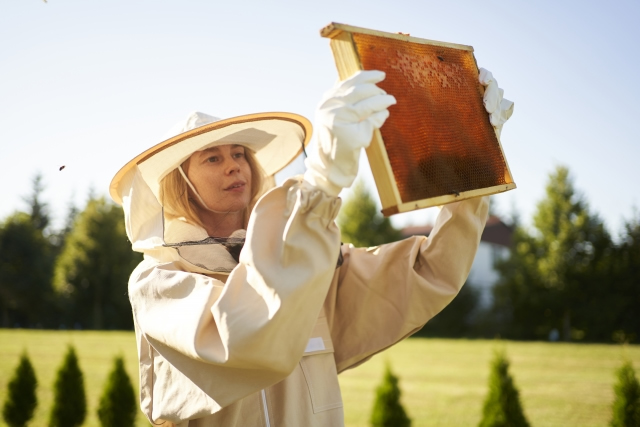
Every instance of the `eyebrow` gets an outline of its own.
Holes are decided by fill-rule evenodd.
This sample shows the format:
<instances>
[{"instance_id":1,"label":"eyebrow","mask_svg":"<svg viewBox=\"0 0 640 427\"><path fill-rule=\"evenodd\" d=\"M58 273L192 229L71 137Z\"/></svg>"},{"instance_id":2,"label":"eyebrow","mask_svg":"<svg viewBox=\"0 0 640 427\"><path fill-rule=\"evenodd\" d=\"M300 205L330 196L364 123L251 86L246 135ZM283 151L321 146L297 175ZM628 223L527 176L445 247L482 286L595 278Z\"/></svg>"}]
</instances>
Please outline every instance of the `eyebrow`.
<instances>
[{"instance_id":1,"label":"eyebrow","mask_svg":"<svg viewBox=\"0 0 640 427\"><path fill-rule=\"evenodd\" d=\"M199 151L202 153L211 152L215 151L216 152L220 151L219 146L214 146L216 147L212 147ZM237 147L245 148L245 147L239 144L231 144L232 146L232 148L239 148Z\"/></svg>"}]
</instances>

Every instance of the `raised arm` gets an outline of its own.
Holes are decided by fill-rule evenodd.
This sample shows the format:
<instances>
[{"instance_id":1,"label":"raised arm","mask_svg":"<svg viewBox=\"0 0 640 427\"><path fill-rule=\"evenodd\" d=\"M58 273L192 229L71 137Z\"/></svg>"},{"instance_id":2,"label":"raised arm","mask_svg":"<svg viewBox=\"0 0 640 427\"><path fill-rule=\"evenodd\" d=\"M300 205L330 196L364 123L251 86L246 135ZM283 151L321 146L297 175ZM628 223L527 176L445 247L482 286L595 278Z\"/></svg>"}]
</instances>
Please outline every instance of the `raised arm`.
<instances>
[{"instance_id":1,"label":"raised arm","mask_svg":"<svg viewBox=\"0 0 640 427\"><path fill-rule=\"evenodd\" d=\"M420 329L424 324L442 310L457 294L466 280L473 261L488 214L488 196L445 205L439 215L430 237L412 237L402 241L371 248L355 248L350 245L343 248L344 263L336 273L325 304L335 350L336 361L339 372L357 365Z\"/></svg>"}]
</instances>

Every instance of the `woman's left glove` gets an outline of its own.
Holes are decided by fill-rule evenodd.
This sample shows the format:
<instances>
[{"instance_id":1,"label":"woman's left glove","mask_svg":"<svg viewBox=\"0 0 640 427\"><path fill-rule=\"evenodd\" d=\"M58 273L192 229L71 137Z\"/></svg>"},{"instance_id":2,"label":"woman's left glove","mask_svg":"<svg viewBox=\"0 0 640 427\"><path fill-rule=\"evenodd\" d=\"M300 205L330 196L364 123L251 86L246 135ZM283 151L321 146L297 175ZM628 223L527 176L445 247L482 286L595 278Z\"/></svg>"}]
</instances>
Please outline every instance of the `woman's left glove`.
<instances>
[{"instance_id":1,"label":"woman's left glove","mask_svg":"<svg viewBox=\"0 0 640 427\"><path fill-rule=\"evenodd\" d=\"M503 98L504 91L499 87L497 82L490 71L480 67L479 72L479 83L486 87L483 100L486 111L490 114L490 121L494 128L497 136L499 140L503 124L510 118L513 112L514 104L513 102Z\"/></svg>"},{"instance_id":2,"label":"woman's left glove","mask_svg":"<svg viewBox=\"0 0 640 427\"><path fill-rule=\"evenodd\" d=\"M385 73L380 71L361 71L339 83L332 89L326 93L317 110L315 124L317 139L317 148L305 161L307 168L303 180L333 196L337 196L343 188L350 187L356 177L361 149L368 147L373 135L373 130L381 127L389 115L387 108L396 103L396 99L375 84L385 79Z\"/></svg>"}]
</instances>

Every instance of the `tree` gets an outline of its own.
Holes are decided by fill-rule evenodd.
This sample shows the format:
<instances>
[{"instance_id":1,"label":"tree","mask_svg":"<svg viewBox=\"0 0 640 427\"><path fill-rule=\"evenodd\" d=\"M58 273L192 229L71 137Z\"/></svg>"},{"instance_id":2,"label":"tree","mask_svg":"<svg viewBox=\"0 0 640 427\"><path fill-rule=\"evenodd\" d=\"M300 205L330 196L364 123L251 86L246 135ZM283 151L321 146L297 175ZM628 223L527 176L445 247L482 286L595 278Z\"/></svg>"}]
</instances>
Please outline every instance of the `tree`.
<instances>
[{"instance_id":1,"label":"tree","mask_svg":"<svg viewBox=\"0 0 640 427\"><path fill-rule=\"evenodd\" d=\"M11 379L8 384L7 393L2 412L4 420L11 427L20 427L25 426L32 417L37 404L36 390L37 386L37 381L35 372L25 351L20 357L20 361Z\"/></svg>"},{"instance_id":2,"label":"tree","mask_svg":"<svg viewBox=\"0 0 640 427\"><path fill-rule=\"evenodd\" d=\"M84 421L86 414L86 402L83 375L78 364L78 360L73 346L69 346L63 362L58 371L54 385L54 400L52 409L50 414L49 427L71 427L81 425Z\"/></svg>"},{"instance_id":3,"label":"tree","mask_svg":"<svg viewBox=\"0 0 640 427\"><path fill-rule=\"evenodd\" d=\"M126 235L123 212L120 207L101 198L89 200L84 210L78 214L72 230L67 237L61 254L56 262L54 280L55 290L65 303L66 318L69 323L97 329L131 329L133 325L127 293L128 278L137 263L141 261L141 255L132 251Z\"/></svg>"},{"instance_id":4,"label":"tree","mask_svg":"<svg viewBox=\"0 0 640 427\"><path fill-rule=\"evenodd\" d=\"M42 201L41 197L44 190L44 186L42 182L42 175L37 172L32 181L32 192L30 196L24 198L24 201L29 205L29 215L35 228L43 232L48 226L50 222L50 216L48 207L46 203Z\"/></svg>"},{"instance_id":5,"label":"tree","mask_svg":"<svg viewBox=\"0 0 640 427\"><path fill-rule=\"evenodd\" d=\"M369 247L400 240L402 236L399 231L394 228L388 218L382 216L377 207L371 195L366 188L362 181L358 181L353 188L353 193L351 197L345 201L338 218L338 222L341 232L343 241L352 244L357 247Z\"/></svg>"},{"instance_id":6,"label":"tree","mask_svg":"<svg viewBox=\"0 0 640 427\"><path fill-rule=\"evenodd\" d=\"M637 340L640 332L640 312L637 308L640 304L640 218L625 222L624 231L621 243L615 248L610 265L611 271L607 274L611 277L609 289L601 295L600 301L606 303L606 312L599 316L607 315L605 324L609 327L598 332L604 339L608 338L618 342L633 342ZM595 307L585 307L585 310L589 308L593 309Z\"/></svg>"},{"instance_id":7,"label":"tree","mask_svg":"<svg viewBox=\"0 0 640 427\"><path fill-rule=\"evenodd\" d=\"M392 373L388 363L385 367L385 372L383 380L376 390L376 396L371 417L371 425L374 427L409 427L411 424L411 420L406 413L400 402L401 391L398 385L398 378Z\"/></svg>"},{"instance_id":8,"label":"tree","mask_svg":"<svg viewBox=\"0 0 640 427\"><path fill-rule=\"evenodd\" d=\"M515 338L544 339L552 329L562 330L564 340L579 339L597 339L596 333L588 334L595 326L593 311L586 311L583 307L597 303L608 282L606 271L613 245L611 239L602 222L597 215L590 213L587 202L575 189L567 167L558 167L549 177L545 198L539 202L534 217L534 231L530 234L521 227L517 227L513 238L514 244L510 258L496 265L502 276L495 289L496 312L513 326L505 335Z\"/></svg>"},{"instance_id":9,"label":"tree","mask_svg":"<svg viewBox=\"0 0 640 427\"><path fill-rule=\"evenodd\" d=\"M55 249L56 257L60 255L65 245L67 237L72 231L77 217L79 213L79 210L72 200L70 200L67 206L67 212L64 223L62 229L58 230L49 237Z\"/></svg>"},{"instance_id":10,"label":"tree","mask_svg":"<svg viewBox=\"0 0 640 427\"><path fill-rule=\"evenodd\" d=\"M613 415L611 423L612 427L640 427L640 385L637 379L632 365L630 361L626 361L616 372L618 380L614 387L615 399L613 405Z\"/></svg>"},{"instance_id":11,"label":"tree","mask_svg":"<svg viewBox=\"0 0 640 427\"><path fill-rule=\"evenodd\" d=\"M491 370L489 378L489 392L485 401L483 409L483 416L479 426L482 427L528 427L529 424L524 415L520 401L519 393L509 372L509 364L503 352L497 351L491 364Z\"/></svg>"},{"instance_id":12,"label":"tree","mask_svg":"<svg viewBox=\"0 0 640 427\"><path fill-rule=\"evenodd\" d=\"M584 302L585 286L593 285L594 267L606 250L611 247L611 241L602 221L595 215L590 213L586 201L575 190L567 168L559 166L551 177L546 190L547 196L539 205L533 221L538 232L538 243L543 252L538 264L545 286L553 290L557 301L556 312L561 317L563 336L566 341L571 340L572 318Z\"/></svg>"},{"instance_id":13,"label":"tree","mask_svg":"<svg viewBox=\"0 0 640 427\"><path fill-rule=\"evenodd\" d=\"M53 252L50 244L36 224L28 214L19 212L8 217L0 227L0 306L2 310L2 327L19 326L32 326L50 324L53 320L46 317L52 315L51 304L52 296L51 277L53 269Z\"/></svg>"},{"instance_id":14,"label":"tree","mask_svg":"<svg viewBox=\"0 0 640 427\"><path fill-rule=\"evenodd\" d=\"M124 362L122 356L117 356L114 361L114 366L108 378L102 394L97 412L101 425L105 427L116 426L120 426L125 427L134 425L137 404L133 387L124 367Z\"/></svg>"},{"instance_id":15,"label":"tree","mask_svg":"<svg viewBox=\"0 0 640 427\"><path fill-rule=\"evenodd\" d=\"M55 314L51 281L55 252L47 230L50 222L49 210L46 203L41 200L44 189L41 174L36 174L32 182L32 193L23 199L28 205L27 213L17 212L6 218L0 226L0 299L1 323L2 327L19 326L41 327L53 325Z\"/></svg>"}]
</instances>

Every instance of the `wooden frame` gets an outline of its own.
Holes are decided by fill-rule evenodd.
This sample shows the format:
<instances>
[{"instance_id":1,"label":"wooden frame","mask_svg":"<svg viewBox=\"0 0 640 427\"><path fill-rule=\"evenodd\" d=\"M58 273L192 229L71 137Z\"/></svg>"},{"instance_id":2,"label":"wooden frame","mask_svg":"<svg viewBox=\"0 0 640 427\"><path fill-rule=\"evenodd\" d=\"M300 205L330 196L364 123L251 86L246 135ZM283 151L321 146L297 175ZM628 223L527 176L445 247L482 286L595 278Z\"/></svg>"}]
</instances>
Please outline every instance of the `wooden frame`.
<instances>
[{"instance_id":1,"label":"wooden frame","mask_svg":"<svg viewBox=\"0 0 640 427\"><path fill-rule=\"evenodd\" d=\"M406 193L403 201L394 173L381 132L376 130L370 145L366 150L381 201L382 205L382 213L386 216L453 202L469 198L493 194L510 190L516 188L499 140L492 132L498 147L504 163L504 170L499 172L504 173L504 177L500 176L501 184L480 188L476 188L465 191L455 191L451 194L444 194L417 200L408 200ZM353 34L380 37L414 44L436 46L444 48L466 51L473 57L473 47L455 44L422 39L403 34L393 34L335 23L331 23L320 31L322 36L330 39L330 43L340 79L344 80L358 71L365 69L362 64ZM473 66L477 76L477 67L473 58ZM486 113L486 123L490 118Z\"/></svg>"}]
</instances>

